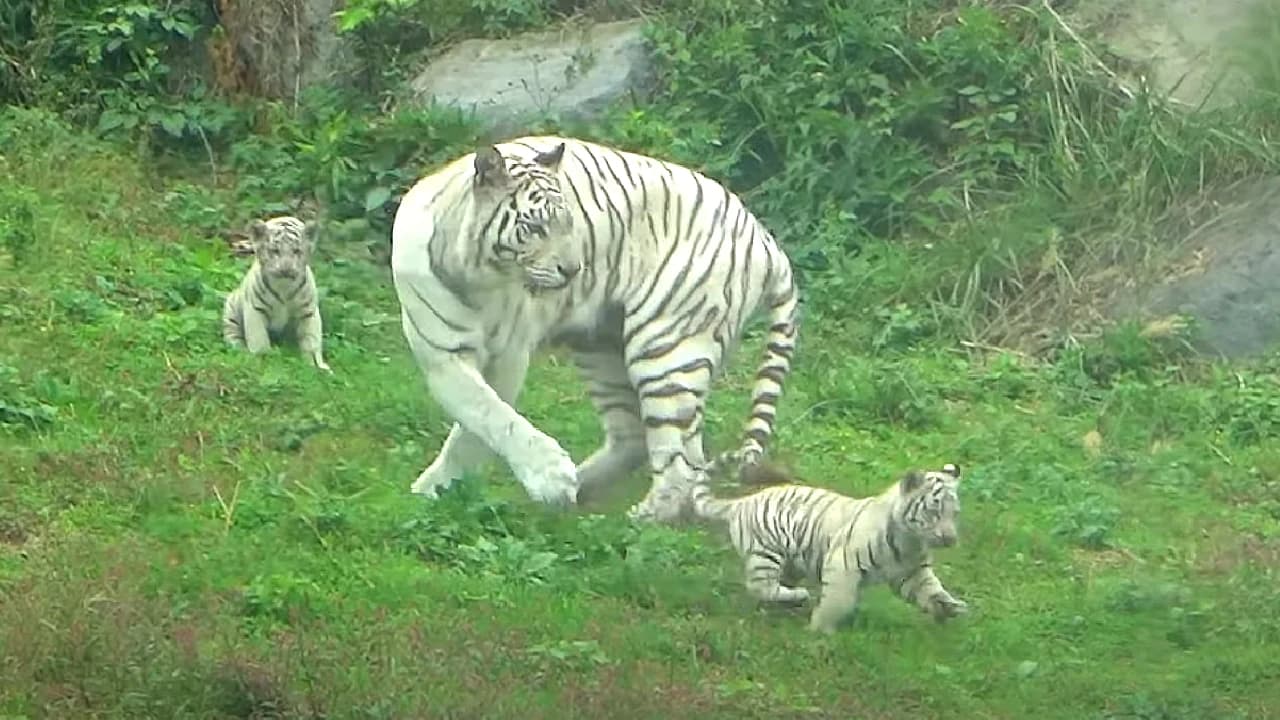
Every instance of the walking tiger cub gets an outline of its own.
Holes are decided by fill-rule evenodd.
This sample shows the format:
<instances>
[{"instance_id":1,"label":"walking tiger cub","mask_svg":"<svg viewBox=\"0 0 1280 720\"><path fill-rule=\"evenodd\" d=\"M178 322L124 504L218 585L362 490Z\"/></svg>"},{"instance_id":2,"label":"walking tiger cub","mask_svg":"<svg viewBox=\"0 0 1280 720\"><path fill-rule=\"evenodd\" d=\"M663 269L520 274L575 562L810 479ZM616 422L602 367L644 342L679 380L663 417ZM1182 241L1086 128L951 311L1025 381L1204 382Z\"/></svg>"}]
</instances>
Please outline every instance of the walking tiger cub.
<instances>
[{"instance_id":1,"label":"walking tiger cub","mask_svg":"<svg viewBox=\"0 0 1280 720\"><path fill-rule=\"evenodd\" d=\"M912 470L875 497L853 498L825 489L789 483L773 486L736 499L714 499L706 483L694 487L692 498L696 517L726 522L733 546L745 560L746 586L751 595L764 602L799 603L811 597L807 588L781 584L807 577L821 585L821 598L811 614L810 629L829 634L856 609L861 589L870 584L886 582L899 596L941 622L967 611L967 604L948 593L931 569L931 549L957 543L959 504L957 492L961 472L955 464L946 464L941 471ZM750 481L753 474L779 475L765 464L744 467L744 480Z\"/></svg>"},{"instance_id":2,"label":"walking tiger cub","mask_svg":"<svg viewBox=\"0 0 1280 720\"><path fill-rule=\"evenodd\" d=\"M255 221L250 224L250 238L254 253L254 260L238 287L226 297L223 313L223 335L226 342L236 347L245 346L252 353L261 353L270 348L272 340L291 335L296 338L300 350L321 370L332 372L322 357L322 326L315 281L310 265L314 242L307 224L291 215Z\"/></svg>"}]
</instances>

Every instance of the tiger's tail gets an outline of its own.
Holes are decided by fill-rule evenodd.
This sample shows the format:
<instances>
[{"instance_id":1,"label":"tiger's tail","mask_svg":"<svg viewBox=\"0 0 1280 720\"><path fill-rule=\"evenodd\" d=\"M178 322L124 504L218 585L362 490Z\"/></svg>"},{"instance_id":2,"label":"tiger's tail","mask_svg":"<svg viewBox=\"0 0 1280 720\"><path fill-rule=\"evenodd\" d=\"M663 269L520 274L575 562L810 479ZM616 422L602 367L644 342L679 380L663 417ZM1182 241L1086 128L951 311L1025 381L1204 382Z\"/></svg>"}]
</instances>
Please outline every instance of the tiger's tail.
<instances>
[{"instance_id":1,"label":"tiger's tail","mask_svg":"<svg viewBox=\"0 0 1280 720\"><path fill-rule=\"evenodd\" d=\"M750 414L743 428L740 448L721 453L707 467L708 474L713 474L736 466L739 482L743 480L746 469L758 464L764 455L773 432L777 405L782 393L785 379L790 370L798 331L798 295L789 263L784 263L765 295L768 304L769 328L762 360L757 370L753 388Z\"/></svg>"}]
</instances>

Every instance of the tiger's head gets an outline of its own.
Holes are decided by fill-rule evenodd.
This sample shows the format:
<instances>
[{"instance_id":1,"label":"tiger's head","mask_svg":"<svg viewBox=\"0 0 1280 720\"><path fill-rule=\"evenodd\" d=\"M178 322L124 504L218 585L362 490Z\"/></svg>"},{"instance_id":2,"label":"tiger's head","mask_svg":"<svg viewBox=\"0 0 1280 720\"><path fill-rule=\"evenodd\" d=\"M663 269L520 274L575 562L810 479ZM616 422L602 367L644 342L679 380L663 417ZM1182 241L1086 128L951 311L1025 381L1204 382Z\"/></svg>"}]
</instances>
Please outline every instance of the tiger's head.
<instances>
[{"instance_id":1,"label":"tiger's head","mask_svg":"<svg viewBox=\"0 0 1280 720\"><path fill-rule=\"evenodd\" d=\"M899 521L931 547L951 547L958 541L958 519L960 508L958 493L960 470L957 465L948 463L939 471L912 470L904 475L897 484L899 498L896 510Z\"/></svg>"},{"instance_id":2,"label":"tiger's head","mask_svg":"<svg viewBox=\"0 0 1280 720\"><path fill-rule=\"evenodd\" d=\"M475 191L482 213L479 217L481 250L489 264L502 270L520 272L525 286L533 291L563 289L582 269L581 252L574 240L572 215L561 188L558 170L566 149L563 142L549 150L538 153L531 160L503 155L495 145L476 151L474 161Z\"/></svg>"},{"instance_id":3,"label":"tiger's head","mask_svg":"<svg viewBox=\"0 0 1280 720\"><path fill-rule=\"evenodd\" d=\"M256 219L250 225L250 238L254 253L267 280L288 280L303 277L314 247L309 226L303 221L293 216L282 216L266 220Z\"/></svg>"}]
</instances>

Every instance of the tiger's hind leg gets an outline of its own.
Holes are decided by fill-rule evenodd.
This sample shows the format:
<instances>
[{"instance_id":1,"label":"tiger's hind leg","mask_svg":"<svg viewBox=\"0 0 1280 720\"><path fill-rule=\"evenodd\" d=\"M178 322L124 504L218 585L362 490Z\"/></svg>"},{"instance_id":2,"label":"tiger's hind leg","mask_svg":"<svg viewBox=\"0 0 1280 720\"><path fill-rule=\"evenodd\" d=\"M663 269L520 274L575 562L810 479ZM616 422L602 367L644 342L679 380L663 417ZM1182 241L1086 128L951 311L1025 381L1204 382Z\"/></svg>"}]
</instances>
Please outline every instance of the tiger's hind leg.
<instances>
[{"instance_id":1,"label":"tiger's hind leg","mask_svg":"<svg viewBox=\"0 0 1280 720\"><path fill-rule=\"evenodd\" d=\"M639 398L641 420L644 425L652 478L651 487L646 497L630 509L628 515L632 520L674 522L684 513L694 485L701 475L705 464L701 436L705 399L712 381L718 356L713 342L695 338L686 338L674 348L668 343L654 343L657 347L628 347L629 362L628 371Z\"/></svg>"},{"instance_id":2,"label":"tiger's hind leg","mask_svg":"<svg viewBox=\"0 0 1280 720\"><path fill-rule=\"evenodd\" d=\"M626 370L625 362L620 349L603 349L596 351L574 351L574 359L588 383L589 393L605 432L605 442L578 466L579 502L589 498L591 492L611 483L619 481L644 464L647 454L644 425L641 421L639 399Z\"/></svg>"},{"instance_id":3,"label":"tiger's hind leg","mask_svg":"<svg viewBox=\"0 0 1280 720\"><path fill-rule=\"evenodd\" d=\"M811 613L809 629L824 634L832 634L853 615L859 602L861 579L861 575L858 571L851 569L834 572L823 578L820 600Z\"/></svg>"},{"instance_id":4,"label":"tiger's hind leg","mask_svg":"<svg viewBox=\"0 0 1280 720\"><path fill-rule=\"evenodd\" d=\"M805 587L790 587L782 584L783 568L777 558L769 554L760 552L751 552L745 561L746 587L749 593L759 601L773 603L802 603L809 599L810 594Z\"/></svg>"}]
</instances>

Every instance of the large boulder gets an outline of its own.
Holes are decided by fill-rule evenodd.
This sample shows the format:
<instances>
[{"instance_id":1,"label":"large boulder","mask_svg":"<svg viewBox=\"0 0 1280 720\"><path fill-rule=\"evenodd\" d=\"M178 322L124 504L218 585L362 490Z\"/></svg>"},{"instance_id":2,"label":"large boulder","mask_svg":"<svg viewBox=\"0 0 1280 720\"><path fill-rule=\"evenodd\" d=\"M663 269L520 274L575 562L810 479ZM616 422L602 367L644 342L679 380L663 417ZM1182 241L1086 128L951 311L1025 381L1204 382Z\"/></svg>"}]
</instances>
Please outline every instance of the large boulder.
<instances>
[{"instance_id":1,"label":"large boulder","mask_svg":"<svg viewBox=\"0 0 1280 720\"><path fill-rule=\"evenodd\" d=\"M475 112L476 118L487 128L501 135L517 134L531 121L552 116L564 120L581 120L596 117L610 105L633 92L646 92L653 78L653 62L642 32L642 20L626 20L544 32L528 33L508 39L473 39L460 42L429 63L410 83L414 99L425 105L433 102Z\"/></svg>"},{"instance_id":2,"label":"large boulder","mask_svg":"<svg viewBox=\"0 0 1280 720\"><path fill-rule=\"evenodd\" d=\"M1178 248L1177 257L1163 281L1137 294L1130 302L1121 304L1121 312L1137 310L1137 314L1146 318L1182 315L1196 318L1201 351L1232 358L1254 356L1280 348L1280 178L1269 178L1241 184L1218 196L1231 199L1221 201L1211 219L1190 232Z\"/></svg>"},{"instance_id":3,"label":"large boulder","mask_svg":"<svg viewBox=\"0 0 1280 720\"><path fill-rule=\"evenodd\" d=\"M1071 7L1071 23L1105 42L1108 50L1124 62L1119 74L1135 85L1141 77L1155 90L1188 107L1212 107L1228 104L1243 91L1243 79L1238 70L1233 52L1259 0L1082 0Z\"/></svg>"}]
</instances>

